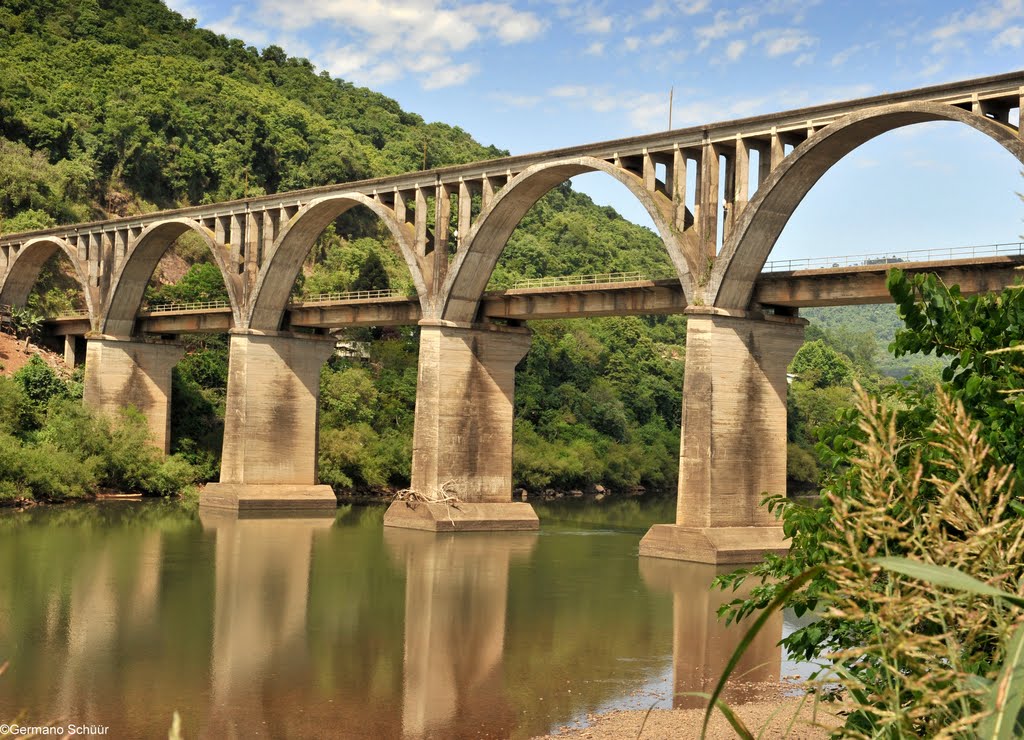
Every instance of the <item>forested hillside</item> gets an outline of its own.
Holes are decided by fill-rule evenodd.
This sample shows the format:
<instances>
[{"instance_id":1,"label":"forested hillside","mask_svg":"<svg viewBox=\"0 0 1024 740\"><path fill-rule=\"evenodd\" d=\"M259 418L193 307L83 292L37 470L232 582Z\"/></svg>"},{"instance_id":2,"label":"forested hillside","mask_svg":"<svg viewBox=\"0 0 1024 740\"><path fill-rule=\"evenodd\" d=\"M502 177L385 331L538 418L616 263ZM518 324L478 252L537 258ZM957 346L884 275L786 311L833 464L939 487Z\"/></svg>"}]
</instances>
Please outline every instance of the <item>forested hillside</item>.
<instances>
[{"instance_id":1,"label":"forested hillside","mask_svg":"<svg viewBox=\"0 0 1024 740\"><path fill-rule=\"evenodd\" d=\"M383 95L331 77L274 45L261 50L200 28L155 0L7 0L0 8L0 230L6 232L294 189L500 156L503 150L478 143L460 128L426 121ZM535 323L533 345L518 374L514 473L519 486L570 489L599 483L621 491L639 486L671 490L676 476L685 333L682 316ZM416 329L351 332L348 339L363 343L368 357L331 360L322 378L321 478L341 489L408 485L418 346ZM659 237L564 185L544 196L516 230L493 275L491 286L503 287L523 278L612 271L671 272ZM355 208L327 229L312 253L295 291L310 293L384 287L411 290L407 270L375 219ZM224 336L186 337L188 353L175 371L173 445L209 479L217 474L227 360ZM150 301L211 299L225 295L220 275L197 244L184 237L174 249L179 267L161 266L147 296ZM814 335L861 375L873 373L878 349L867 334L831 327ZM31 305L45 313L73 301L75 290L54 263L45 270ZM795 425L811 423L835 400L814 396L832 382L847 383L852 376L843 373L813 384L814 409L797 409ZM809 430L800 426L792 435L803 451L801 477L813 481L816 467Z\"/></svg>"}]
</instances>

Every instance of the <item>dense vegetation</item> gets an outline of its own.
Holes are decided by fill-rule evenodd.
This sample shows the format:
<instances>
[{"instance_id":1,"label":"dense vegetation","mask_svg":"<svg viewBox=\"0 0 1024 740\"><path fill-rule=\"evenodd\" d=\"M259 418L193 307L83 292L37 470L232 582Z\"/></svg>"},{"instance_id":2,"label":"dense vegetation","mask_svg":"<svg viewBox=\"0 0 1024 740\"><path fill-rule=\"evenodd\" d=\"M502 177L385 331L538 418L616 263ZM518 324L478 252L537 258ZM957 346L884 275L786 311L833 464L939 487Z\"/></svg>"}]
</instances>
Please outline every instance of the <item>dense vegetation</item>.
<instances>
[{"instance_id":1,"label":"dense vegetation","mask_svg":"<svg viewBox=\"0 0 1024 740\"><path fill-rule=\"evenodd\" d=\"M185 460L177 456L165 457L147 442L148 429L145 419L136 411L128 410L116 421L92 413L80 404L81 382L61 380L37 355L30 362L11 377L0 377L0 504L30 500L55 501L89 497L101 490L159 495L179 494L194 481L196 473Z\"/></svg>"}]
</instances>

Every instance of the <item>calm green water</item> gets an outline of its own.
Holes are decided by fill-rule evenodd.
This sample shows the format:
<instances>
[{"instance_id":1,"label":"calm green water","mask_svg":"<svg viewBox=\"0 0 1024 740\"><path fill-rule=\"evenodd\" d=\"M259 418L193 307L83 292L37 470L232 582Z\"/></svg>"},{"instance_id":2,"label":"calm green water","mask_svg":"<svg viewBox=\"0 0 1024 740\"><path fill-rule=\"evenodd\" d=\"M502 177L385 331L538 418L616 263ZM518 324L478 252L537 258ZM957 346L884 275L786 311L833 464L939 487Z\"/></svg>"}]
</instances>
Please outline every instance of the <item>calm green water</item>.
<instances>
[{"instance_id":1,"label":"calm green water","mask_svg":"<svg viewBox=\"0 0 1024 740\"><path fill-rule=\"evenodd\" d=\"M21 715L22 725L48 721L109 726L108 737L166 737L173 710L181 712L185 738L428 737L531 737L609 708L684 705L694 700L674 695L712 685L734 642L714 618L719 596L707 592L713 568L637 557L638 541L652 522L673 520L674 501L643 504L632 501L599 507L538 505L541 532L442 535L382 528L383 507L342 507L335 517L315 519L241 519L193 514L166 503L110 502L0 515L0 659L11 664L0 680L0 723ZM743 667L749 678L778 678L781 619Z\"/></svg>"}]
</instances>

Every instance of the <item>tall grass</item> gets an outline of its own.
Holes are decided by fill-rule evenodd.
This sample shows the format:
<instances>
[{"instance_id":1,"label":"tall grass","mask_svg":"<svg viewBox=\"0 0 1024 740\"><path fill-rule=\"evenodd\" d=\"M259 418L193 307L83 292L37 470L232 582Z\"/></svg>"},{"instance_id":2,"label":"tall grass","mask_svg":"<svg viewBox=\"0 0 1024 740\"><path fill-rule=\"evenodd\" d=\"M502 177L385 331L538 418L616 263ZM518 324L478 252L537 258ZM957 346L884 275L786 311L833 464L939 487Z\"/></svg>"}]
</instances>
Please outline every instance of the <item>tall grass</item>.
<instances>
[{"instance_id":1,"label":"tall grass","mask_svg":"<svg viewBox=\"0 0 1024 740\"><path fill-rule=\"evenodd\" d=\"M1024 731L1020 712L1024 688L1024 508L1015 489L1012 466L999 464L962 406L938 390L936 417L924 438L904 439L899 435L895 408L858 390L858 402L864 438L850 462L854 473L849 490L835 489L829 496L834 512L831 523L840 533L828 543L829 559L822 571L837 585L818 609L848 631L845 649L826 655L849 709L845 724L834 736L853 738L930 738L1019 737ZM795 580L777 602L805 586L814 574L809 571ZM713 695L708 711L712 712L727 674Z\"/></svg>"}]
</instances>

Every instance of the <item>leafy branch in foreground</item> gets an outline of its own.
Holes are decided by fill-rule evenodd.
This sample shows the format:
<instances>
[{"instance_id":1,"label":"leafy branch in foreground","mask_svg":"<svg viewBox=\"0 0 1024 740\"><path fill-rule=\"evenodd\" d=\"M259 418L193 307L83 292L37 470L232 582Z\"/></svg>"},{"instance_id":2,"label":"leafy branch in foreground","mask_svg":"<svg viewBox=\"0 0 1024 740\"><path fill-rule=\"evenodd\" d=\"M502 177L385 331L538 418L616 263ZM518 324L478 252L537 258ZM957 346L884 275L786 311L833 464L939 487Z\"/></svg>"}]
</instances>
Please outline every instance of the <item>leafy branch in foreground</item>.
<instances>
[{"instance_id":1,"label":"leafy branch in foreground","mask_svg":"<svg viewBox=\"0 0 1024 740\"><path fill-rule=\"evenodd\" d=\"M817 575L823 575L830 586L814 598L831 634L818 642L816 656L830 663L851 707L839 736L856 738L951 737L1014 737L1020 711L1018 684L1024 681L1024 615L1020 609L1024 579L1024 522L1014 490L1013 466L1001 463L961 404L938 390L935 418L921 436L909 439L901 434L893 406L859 391L857 405L863 439L855 443L846 487L836 485L827 494L831 540L822 545L828 565L814 567L787 581L774 580L774 596L750 630L753 634L770 611L809 591Z\"/></svg>"}]
</instances>

